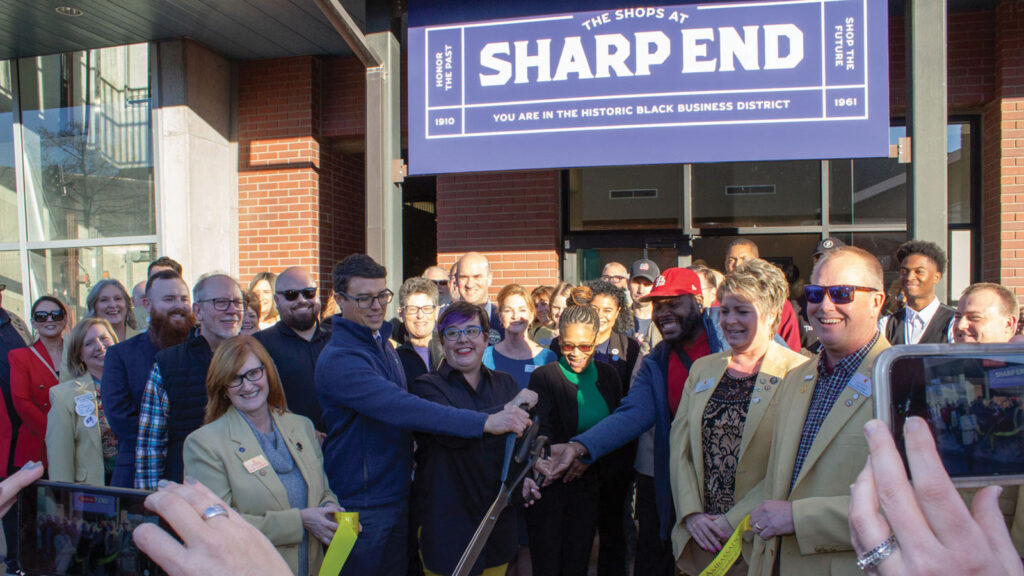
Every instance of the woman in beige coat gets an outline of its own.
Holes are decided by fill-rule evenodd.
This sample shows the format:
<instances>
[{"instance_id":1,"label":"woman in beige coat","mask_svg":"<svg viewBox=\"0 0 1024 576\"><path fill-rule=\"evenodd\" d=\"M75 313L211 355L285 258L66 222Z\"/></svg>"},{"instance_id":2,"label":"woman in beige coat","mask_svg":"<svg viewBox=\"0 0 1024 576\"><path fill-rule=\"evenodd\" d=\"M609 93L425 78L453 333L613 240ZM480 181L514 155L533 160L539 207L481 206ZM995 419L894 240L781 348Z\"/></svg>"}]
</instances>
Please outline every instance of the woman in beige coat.
<instances>
[{"instance_id":1,"label":"woman in beige coat","mask_svg":"<svg viewBox=\"0 0 1024 576\"><path fill-rule=\"evenodd\" d=\"M311 420L285 411L284 394L275 365L263 346L252 337L241 335L222 342L213 357L206 380L208 398L206 424L187 438L184 447L185 473L203 483L268 537L297 576L318 575L323 558L323 544L329 544L337 527L333 513L342 511L329 487L323 468L323 457Z\"/></svg>"},{"instance_id":2,"label":"woman in beige coat","mask_svg":"<svg viewBox=\"0 0 1024 576\"><path fill-rule=\"evenodd\" d=\"M774 341L775 328L788 292L786 280L779 269L764 260L754 259L727 275L721 289L721 326L732 349L698 359L692 366L673 422L670 439L670 470L677 521L672 533L673 550L682 574L697 575L710 563L739 522L760 503L760 495L754 488L765 477L775 419L778 411L776 396L786 372L805 361L805 357ZM746 574L747 566L741 557L728 574L732 576Z\"/></svg>"},{"instance_id":3,"label":"woman in beige coat","mask_svg":"<svg viewBox=\"0 0 1024 576\"><path fill-rule=\"evenodd\" d=\"M49 389L50 409L48 413L45 440L49 462L49 480L71 482L101 486L109 484L117 453L117 439L107 422L103 408L101 393L104 362L106 350L117 342L115 331L106 319L91 317L82 320L76 325L68 339L67 369L72 379Z\"/></svg>"}]
</instances>

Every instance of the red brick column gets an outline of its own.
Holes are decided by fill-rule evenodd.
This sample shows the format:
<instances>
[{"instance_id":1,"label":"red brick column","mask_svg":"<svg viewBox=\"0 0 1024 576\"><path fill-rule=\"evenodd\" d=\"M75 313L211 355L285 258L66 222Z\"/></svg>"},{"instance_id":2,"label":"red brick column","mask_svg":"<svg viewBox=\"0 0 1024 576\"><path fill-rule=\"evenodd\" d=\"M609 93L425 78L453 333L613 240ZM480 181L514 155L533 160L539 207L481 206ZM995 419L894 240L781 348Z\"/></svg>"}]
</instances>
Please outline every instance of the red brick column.
<instances>
[{"instance_id":1,"label":"red brick column","mask_svg":"<svg viewBox=\"0 0 1024 576\"><path fill-rule=\"evenodd\" d=\"M329 273L335 262L349 253L365 250L364 161L362 152L345 153L321 135L324 93L322 86L321 60L313 56L292 58L242 63L239 68L239 248L240 280L247 282L258 272L266 270L277 272L288 266L302 265L319 274L321 286L330 286Z\"/></svg>"},{"instance_id":2,"label":"red brick column","mask_svg":"<svg viewBox=\"0 0 1024 576\"><path fill-rule=\"evenodd\" d=\"M995 99L985 107L983 114L983 274L986 280L999 282L1014 289L1018 296L1024 296L1024 3L1004 0L996 7L995 30Z\"/></svg>"},{"instance_id":3,"label":"red brick column","mask_svg":"<svg viewBox=\"0 0 1024 576\"><path fill-rule=\"evenodd\" d=\"M559 228L560 216L560 173L556 171L533 171L443 175L437 177L437 231L439 264L446 268L467 251L480 251L489 259L494 276L492 298L503 285L516 282L530 289L538 285L557 283L560 276Z\"/></svg>"}]
</instances>

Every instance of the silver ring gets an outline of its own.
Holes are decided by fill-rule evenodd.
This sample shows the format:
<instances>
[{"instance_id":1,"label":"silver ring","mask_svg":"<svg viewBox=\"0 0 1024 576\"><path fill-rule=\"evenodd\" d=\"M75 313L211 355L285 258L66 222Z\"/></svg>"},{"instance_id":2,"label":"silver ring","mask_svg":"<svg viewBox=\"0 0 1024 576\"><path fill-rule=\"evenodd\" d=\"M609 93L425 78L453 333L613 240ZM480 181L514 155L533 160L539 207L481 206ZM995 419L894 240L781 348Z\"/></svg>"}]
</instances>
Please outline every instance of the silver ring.
<instances>
[{"instance_id":1,"label":"silver ring","mask_svg":"<svg viewBox=\"0 0 1024 576\"><path fill-rule=\"evenodd\" d=\"M894 534L890 534L884 541L868 552L858 558L857 563L858 568L862 570L875 567L891 555L896 550L899 548L898 543Z\"/></svg>"},{"instance_id":2,"label":"silver ring","mask_svg":"<svg viewBox=\"0 0 1024 576\"><path fill-rule=\"evenodd\" d=\"M753 527L754 531L757 532L761 531L762 529L759 524L759 522L755 522L754 526Z\"/></svg>"},{"instance_id":3,"label":"silver ring","mask_svg":"<svg viewBox=\"0 0 1024 576\"><path fill-rule=\"evenodd\" d=\"M228 516L228 511L223 505L219 504L214 504L204 510L201 517L205 520L208 520L214 517L219 516Z\"/></svg>"}]
</instances>

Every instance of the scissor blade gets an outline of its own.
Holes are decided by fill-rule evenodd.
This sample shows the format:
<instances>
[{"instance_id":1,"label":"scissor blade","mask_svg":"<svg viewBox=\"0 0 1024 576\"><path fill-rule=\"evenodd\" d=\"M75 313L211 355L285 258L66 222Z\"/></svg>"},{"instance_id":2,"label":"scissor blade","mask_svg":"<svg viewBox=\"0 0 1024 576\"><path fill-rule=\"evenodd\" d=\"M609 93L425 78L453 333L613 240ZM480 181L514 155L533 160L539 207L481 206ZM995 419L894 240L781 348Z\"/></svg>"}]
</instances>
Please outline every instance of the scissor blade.
<instances>
[{"instance_id":1,"label":"scissor blade","mask_svg":"<svg viewBox=\"0 0 1024 576\"><path fill-rule=\"evenodd\" d=\"M489 538L501 513L508 505L511 494L511 488L503 486L499 493L476 530L467 548L456 567L453 576L468 576Z\"/></svg>"}]
</instances>

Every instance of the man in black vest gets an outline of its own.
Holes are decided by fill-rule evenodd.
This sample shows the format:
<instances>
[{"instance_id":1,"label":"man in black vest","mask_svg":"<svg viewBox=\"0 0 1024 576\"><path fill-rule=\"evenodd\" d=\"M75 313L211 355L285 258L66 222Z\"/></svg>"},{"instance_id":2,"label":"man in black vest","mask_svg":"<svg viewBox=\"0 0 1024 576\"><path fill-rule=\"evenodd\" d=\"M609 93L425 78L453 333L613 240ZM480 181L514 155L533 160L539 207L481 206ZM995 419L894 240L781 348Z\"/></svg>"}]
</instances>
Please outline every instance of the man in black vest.
<instances>
[{"instance_id":1,"label":"man in black vest","mask_svg":"<svg viewBox=\"0 0 1024 576\"><path fill-rule=\"evenodd\" d=\"M935 287L943 277L947 262L946 254L938 245L927 241L911 240L901 245L896 252L896 258L899 262L900 286L906 300L906 305L902 310L879 319L879 329L891 344L948 343L952 338L954 309L941 304L935 294Z\"/></svg>"},{"instance_id":2,"label":"man in black vest","mask_svg":"<svg viewBox=\"0 0 1024 576\"><path fill-rule=\"evenodd\" d=\"M317 293L317 284L310 272L300 267L290 267L281 272L276 279L274 300L280 319L276 324L253 335L267 350L274 361L284 390L288 409L311 420L320 438L326 430L315 387L314 370L320 354L330 339L330 333L319 321L321 306Z\"/></svg>"},{"instance_id":3,"label":"man in black vest","mask_svg":"<svg viewBox=\"0 0 1024 576\"><path fill-rule=\"evenodd\" d=\"M155 490L160 479L182 482L183 476L183 443L188 434L202 426L207 400L205 384L206 376L214 351L221 342L238 334L241 328L244 304L241 290L236 280L224 274L209 274L200 278L193 290L193 311L200 328L199 333L191 336L182 344L159 351L140 406L139 430L136 448L136 470L135 485L136 489Z\"/></svg>"}]
</instances>

